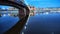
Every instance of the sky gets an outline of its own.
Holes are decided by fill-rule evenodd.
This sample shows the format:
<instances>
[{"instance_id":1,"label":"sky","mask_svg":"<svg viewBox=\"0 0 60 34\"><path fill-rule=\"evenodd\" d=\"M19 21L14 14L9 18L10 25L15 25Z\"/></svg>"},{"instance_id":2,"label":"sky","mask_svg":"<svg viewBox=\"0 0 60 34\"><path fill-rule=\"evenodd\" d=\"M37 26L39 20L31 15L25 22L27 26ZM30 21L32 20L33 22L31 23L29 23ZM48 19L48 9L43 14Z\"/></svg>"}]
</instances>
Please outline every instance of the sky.
<instances>
[{"instance_id":1,"label":"sky","mask_svg":"<svg viewBox=\"0 0 60 34\"><path fill-rule=\"evenodd\" d=\"M51 7L60 7L60 0L24 0L27 5L29 5L34 6L38 8L38 7L42 8ZM1 6L0 4L0 8L4 8L2 9L7 8L9 7L7 6Z\"/></svg>"},{"instance_id":2,"label":"sky","mask_svg":"<svg viewBox=\"0 0 60 34\"><path fill-rule=\"evenodd\" d=\"M30 4L32 6L43 8L50 7L60 7L60 0L25 0L26 4Z\"/></svg>"}]
</instances>

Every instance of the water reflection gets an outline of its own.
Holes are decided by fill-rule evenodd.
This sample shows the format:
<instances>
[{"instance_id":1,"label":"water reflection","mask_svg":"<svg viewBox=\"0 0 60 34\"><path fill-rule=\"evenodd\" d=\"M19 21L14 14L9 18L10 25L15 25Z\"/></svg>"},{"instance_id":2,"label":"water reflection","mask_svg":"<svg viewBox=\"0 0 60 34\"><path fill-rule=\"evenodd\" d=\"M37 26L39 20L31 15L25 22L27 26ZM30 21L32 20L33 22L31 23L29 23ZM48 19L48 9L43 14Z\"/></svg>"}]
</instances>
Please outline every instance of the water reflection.
<instances>
[{"instance_id":1,"label":"water reflection","mask_svg":"<svg viewBox=\"0 0 60 34\"><path fill-rule=\"evenodd\" d=\"M8 30L12 27L18 22L20 18L18 16L19 9L16 8L11 6L0 6L0 34L4 34L2 33Z\"/></svg>"}]
</instances>

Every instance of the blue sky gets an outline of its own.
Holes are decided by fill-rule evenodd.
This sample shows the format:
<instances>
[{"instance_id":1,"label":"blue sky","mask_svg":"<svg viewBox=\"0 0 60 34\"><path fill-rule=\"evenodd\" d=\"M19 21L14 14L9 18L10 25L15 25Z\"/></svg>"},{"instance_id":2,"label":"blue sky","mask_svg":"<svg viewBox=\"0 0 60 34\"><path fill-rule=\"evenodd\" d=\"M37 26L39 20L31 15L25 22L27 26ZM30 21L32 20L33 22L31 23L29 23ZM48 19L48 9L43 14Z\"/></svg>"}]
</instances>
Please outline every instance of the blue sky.
<instances>
[{"instance_id":1,"label":"blue sky","mask_svg":"<svg viewBox=\"0 0 60 34\"><path fill-rule=\"evenodd\" d=\"M60 0L25 0L25 3L30 5L33 6L42 8L49 7L60 7ZM0 8L9 8L6 6L0 6Z\"/></svg>"},{"instance_id":2,"label":"blue sky","mask_svg":"<svg viewBox=\"0 0 60 34\"><path fill-rule=\"evenodd\" d=\"M36 7L44 8L47 7L60 7L60 0L25 0L26 3Z\"/></svg>"}]
</instances>

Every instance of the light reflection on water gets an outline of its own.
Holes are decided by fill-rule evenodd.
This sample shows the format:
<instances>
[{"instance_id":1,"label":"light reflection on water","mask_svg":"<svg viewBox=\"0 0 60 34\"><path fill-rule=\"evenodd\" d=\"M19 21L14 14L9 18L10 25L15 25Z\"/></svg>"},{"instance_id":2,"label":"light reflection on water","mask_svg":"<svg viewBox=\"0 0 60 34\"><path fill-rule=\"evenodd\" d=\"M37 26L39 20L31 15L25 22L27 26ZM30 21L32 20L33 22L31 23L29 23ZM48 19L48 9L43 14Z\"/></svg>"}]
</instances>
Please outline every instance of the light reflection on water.
<instances>
[{"instance_id":1,"label":"light reflection on water","mask_svg":"<svg viewBox=\"0 0 60 34\"><path fill-rule=\"evenodd\" d=\"M40 14L42 13L38 14L40 13L36 13L34 16L30 16L27 26L27 29L22 31L26 34L57 34L59 31L60 33L60 13L58 12L47 12L49 13L43 12L45 13ZM55 33L55 32L56 32L57 33Z\"/></svg>"},{"instance_id":2,"label":"light reflection on water","mask_svg":"<svg viewBox=\"0 0 60 34\"><path fill-rule=\"evenodd\" d=\"M0 33L2 33L8 30L12 27L19 21L19 17L7 16L9 15L5 16L7 15L0 17Z\"/></svg>"}]
</instances>

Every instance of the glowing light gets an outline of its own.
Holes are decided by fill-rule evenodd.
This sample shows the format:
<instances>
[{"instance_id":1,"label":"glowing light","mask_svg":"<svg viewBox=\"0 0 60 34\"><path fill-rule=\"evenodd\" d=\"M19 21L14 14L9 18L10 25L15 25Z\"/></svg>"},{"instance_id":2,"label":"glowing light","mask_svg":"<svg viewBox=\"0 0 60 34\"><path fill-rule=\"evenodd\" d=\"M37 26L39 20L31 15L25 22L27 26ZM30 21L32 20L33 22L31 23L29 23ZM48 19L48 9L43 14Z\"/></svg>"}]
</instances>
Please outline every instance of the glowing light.
<instances>
[{"instance_id":1,"label":"glowing light","mask_svg":"<svg viewBox=\"0 0 60 34\"><path fill-rule=\"evenodd\" d=\"M24 29L28 28L26 27L25 25Z\"/></svg>"},{"instance_id":2,"label":"glowing light","mask_svg":"<svg viewBox=\"0 0 60 34\"><path fill-rule=\"evenodd\" d=\"M7 15L10 16L10 14Z\"/></svg>"},{"instance_id":3,"label":"glowing light","mask_svg":"<svg viewBox=\"0 0 60 34\"><path fill-rule=\"evenodd\" d=\"M26 25L28 24L27 22Z\"/></svg>"},{"instance_id":4,"label":"glowing light","mask_svg":"<svg viewBox=\"0 0 60 34\"><path fill-rule=\"evenodd\" d=\"M24 34L24 32L21 33Z\"/></svg>"},{"instance_id":5,"label":"glowing light","mask_svg":"<svg viewBox=\"0 0 60 34\"><path fill-rule=\"evenodd\" d=\"M54 32L51 33L54 34Z\"/></svg>"},{"instance_id":6,"label":"glowing light","mask_svg":"<svg viewBox=\"0 0 60 34\"><path fill-rule=\"evenodd\" d=\"M42 13L45 14L50 14L48 12L44 12L46 13Z\"/></svg>"},{"instance_id":7,"label":"glowing light","mask_svg":"<svg viewBox=\"0 0 60 34\"><path fill-rule=\"evenodd\" d=\"M6 10L4 9L6 8L2 7L3 10Z\"/></svg>"},{"instance_id":8,"label":"glowing light","mask_svg":"<svg viewBox=\"0 0 60 34\"><path fill-rule=\"evenodd\" d=\"M6 16L6 14L2 15L5 16Z\"/></svg>"},{"instance_id":9,"label":"glowing light","mask_svg":"<svg viewBox=\"0 0 60 34\"><path fill-rule=\"evenodd\" d=\"M46 14L49 14L47 11Z\"/></svg>"}]
</instances>

